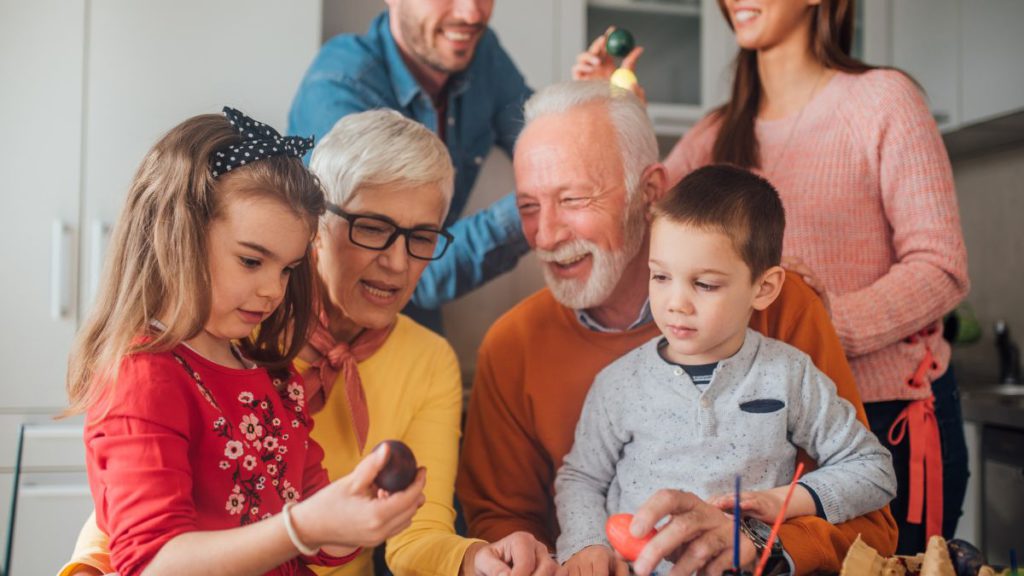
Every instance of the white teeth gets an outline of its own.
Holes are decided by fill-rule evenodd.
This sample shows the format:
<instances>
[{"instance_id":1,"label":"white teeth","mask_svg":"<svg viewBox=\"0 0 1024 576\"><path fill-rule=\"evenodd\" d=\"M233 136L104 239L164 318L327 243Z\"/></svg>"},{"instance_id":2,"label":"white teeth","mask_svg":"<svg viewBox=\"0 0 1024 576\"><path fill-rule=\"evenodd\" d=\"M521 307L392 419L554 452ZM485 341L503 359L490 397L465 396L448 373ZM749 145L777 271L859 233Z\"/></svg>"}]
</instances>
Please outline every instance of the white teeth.
<instances>
[{"instance_id":1,"label":"white teeth","mask_svg":"<svg viewBox=\"0 0 1024 576\"><path fill-rule=\"evenodd\" d=\"M386 298L392 296L395 292L392 290L384 290L376 288L364 282L363 285L370 294L377 297L382 298Z\"/></svg>"},{"instance_id":2,"label":"white teeth","mask_svg":"<svg viewBox=\"0 0 1024 576\"><path fill-rule=\"evenodd\" d=\"M444 32L444 36L448 39L452 41L462 42L470 40L472 37L472 35L468 33L448 30Z\"/></svg>"},{"instance_id":3,"label":"white teeth","mask_svg":"<svg viewBox=\"0 0 1024 576\"><path fill-rule=\"evenodd\" d=\"M561 261L557 261L556 263L561 266L569 266L578 262L584 259L588 255L584 253L577 256L569 260Z\"/></svg>"},{"instance_id":4,"label":"white teeth","mask_svg":"<svg viewBox=\"0 0 1024 576\"><path fill-rule=\"evenodd\" d=\"M736 22L741 23L749 21L757 17L760 13L760 11L748 9L744 9L736 12L735 17Z\"/></svg>"}]
</instances>

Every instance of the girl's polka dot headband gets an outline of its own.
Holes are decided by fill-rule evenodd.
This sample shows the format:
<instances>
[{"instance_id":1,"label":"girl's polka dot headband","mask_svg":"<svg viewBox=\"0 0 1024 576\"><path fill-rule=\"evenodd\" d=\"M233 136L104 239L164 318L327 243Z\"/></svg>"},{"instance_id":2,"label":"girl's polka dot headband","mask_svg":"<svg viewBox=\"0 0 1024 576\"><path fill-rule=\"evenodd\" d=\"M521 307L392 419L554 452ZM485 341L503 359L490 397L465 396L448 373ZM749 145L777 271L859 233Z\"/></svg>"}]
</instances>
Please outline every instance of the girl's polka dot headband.
<instances>
[{"instance_id":1,"label":"girl's polka dot headband","mask_svg":"<svg viewBox=\"0 0 1024 576\"><path fill-rule=\"evenodd\" d=\"M257 121L230 107L223 107L223 113L242 137L242 142L224 147L214 152L210 159L212 177L215 178L237 167L262 159L274 156L290 155L300 158L313 147L313 139L294 136L283 137L272 127Z\"/></svg>"}]
</instances>

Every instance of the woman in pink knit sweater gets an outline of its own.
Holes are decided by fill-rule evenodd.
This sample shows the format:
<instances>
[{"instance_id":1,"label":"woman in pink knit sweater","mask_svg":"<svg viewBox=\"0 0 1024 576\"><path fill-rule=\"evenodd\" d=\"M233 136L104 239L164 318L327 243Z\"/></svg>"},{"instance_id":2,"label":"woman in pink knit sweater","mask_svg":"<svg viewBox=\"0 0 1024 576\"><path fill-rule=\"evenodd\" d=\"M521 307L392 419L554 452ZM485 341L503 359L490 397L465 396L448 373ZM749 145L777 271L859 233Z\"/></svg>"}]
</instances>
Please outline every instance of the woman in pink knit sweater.
<instances>
[{"instance_id":1,"label":"woman in pink knit sweater","mask_svg":"<svg viewBox=\"0 0 1024 576\"><path fill-rule=\"evenodd\" d=\"M731 101L707 115L675 146L665 162L673 183L701 165L722 162L748 167L769 179L780 192L788 215L784 249L789 267L803 274L825 301L854 371L873 431L893 453L900 491L891 508L900 525L899 553L923 551L927 536L937 533L952 537L961 510L968 472L957 387L949 367L950 347L941 337L941 318L967 294L969 281L951 167L942 140L919 87L904 72L870 67L850 57L854 0L719 0L720 9L735 32L740 47ZM614 67L603 51L603 42L595 42L593 50L580 56L573 71L577 78L605 75Z\"/></svg>"}]
</instances>

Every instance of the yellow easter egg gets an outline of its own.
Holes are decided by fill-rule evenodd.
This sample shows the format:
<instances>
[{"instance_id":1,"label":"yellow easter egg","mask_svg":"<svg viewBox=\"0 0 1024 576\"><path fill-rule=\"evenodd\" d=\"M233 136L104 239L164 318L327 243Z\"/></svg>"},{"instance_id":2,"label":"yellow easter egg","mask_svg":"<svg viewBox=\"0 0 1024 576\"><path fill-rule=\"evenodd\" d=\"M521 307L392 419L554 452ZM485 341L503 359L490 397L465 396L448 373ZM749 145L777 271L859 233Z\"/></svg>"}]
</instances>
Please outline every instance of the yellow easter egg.
<instances>
[{"instance_id":1,"label":"yellow easter egg","mask_svg":"<svg viewBox=\"0 0 1024 576\"><path fill-rule=\"evenodd\" d=\"M615 86L622 88L626 90L631 90L639 82L633 71L626 68L617 68L610 77L610 83Z\"/></svg>"}]
</instances>

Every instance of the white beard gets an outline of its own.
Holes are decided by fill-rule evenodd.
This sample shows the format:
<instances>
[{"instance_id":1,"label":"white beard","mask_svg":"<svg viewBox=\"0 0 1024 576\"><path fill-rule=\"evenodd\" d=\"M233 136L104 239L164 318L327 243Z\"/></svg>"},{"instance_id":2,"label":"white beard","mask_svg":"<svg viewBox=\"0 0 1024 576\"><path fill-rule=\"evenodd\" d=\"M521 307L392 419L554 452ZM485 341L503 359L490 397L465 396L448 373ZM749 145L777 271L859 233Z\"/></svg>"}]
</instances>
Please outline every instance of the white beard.
<instances>
[{"instance_id":1,"label":"white beard","mask_svg":"<svg viewBox=\"0 0 1024 576\"><path fill-rule=\"evenodd\" d=\"M603 250L590 241L577 238L567 241L552 251L536 250L538 258L545 262L569 261L587 254L592 255L592 266L589 276L584 279L563 279L556 276L549 266L544 266L543 270L546 283L556 300L564 306L578 310L594 308L603 304L610 298L628 265L637 255L642 245L646 226L642 201L628 207L624 223L624 245L621 249L614 251Z\"/></svg>"}]
</instances>

